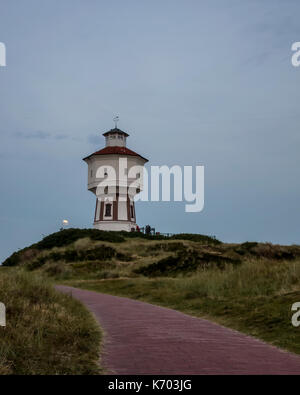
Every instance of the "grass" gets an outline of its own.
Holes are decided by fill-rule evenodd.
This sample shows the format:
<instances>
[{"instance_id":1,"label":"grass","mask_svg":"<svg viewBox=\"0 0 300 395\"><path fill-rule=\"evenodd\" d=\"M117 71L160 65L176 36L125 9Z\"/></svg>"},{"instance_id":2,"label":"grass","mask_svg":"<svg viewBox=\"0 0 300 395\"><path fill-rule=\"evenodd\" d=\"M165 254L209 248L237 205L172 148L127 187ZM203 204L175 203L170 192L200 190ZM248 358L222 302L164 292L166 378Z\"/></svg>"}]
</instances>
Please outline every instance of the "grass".
<instances>
[{"instance_id":1,"label":"grass","mask_svg":"<svg viewBox=\"0 0 300 395\"><path fill-rule=\"evenodd\" d=\"M97 374L101 373L98 359L100 348L101 332L91 314L77 301L54 290L53 286L38 275L20 270L0 268L0 301L6 305L7 315L6 313L7 327L0 327L0 375L46 375Z\"/></svg>"}]
</instances>

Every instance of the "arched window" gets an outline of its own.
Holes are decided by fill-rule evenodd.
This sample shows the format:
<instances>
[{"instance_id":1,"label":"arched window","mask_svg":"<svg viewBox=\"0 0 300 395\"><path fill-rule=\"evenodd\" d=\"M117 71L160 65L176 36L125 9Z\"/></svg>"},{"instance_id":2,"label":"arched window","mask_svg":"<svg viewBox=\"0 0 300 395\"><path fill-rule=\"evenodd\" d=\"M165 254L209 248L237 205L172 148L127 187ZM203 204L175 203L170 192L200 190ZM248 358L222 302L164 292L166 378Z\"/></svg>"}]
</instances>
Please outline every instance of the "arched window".
<instances>
[{"instance_id":1,"label":"arched window","mask_svg":"<svg viewBox=\"0 0 300 395\"><path fill-rule=\"evenodd\" d=\"M104 193L107 194L108 194L108 187L107 185L104 189Z\"/></svg>"}]
</instances>

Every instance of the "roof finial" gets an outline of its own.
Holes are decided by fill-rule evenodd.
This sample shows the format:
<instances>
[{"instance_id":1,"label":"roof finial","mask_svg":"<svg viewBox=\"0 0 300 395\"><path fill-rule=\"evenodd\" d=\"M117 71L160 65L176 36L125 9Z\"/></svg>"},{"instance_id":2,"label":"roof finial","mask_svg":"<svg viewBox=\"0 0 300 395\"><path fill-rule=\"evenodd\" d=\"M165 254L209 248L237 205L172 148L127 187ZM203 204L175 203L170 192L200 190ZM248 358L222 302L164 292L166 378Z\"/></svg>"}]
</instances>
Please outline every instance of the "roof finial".
<instances>
[{"instance_id":1,"label":"roof finial","mask_svg":"<svg viewBox=\"0 0 300 395\"><path fill-rule=\"evenodd\" d=\"M113 120L115 123L115 128L117 128L117 124L119 120L119 116L115 116L117 117L113 118Z\"/></svg>"}]
</instances>

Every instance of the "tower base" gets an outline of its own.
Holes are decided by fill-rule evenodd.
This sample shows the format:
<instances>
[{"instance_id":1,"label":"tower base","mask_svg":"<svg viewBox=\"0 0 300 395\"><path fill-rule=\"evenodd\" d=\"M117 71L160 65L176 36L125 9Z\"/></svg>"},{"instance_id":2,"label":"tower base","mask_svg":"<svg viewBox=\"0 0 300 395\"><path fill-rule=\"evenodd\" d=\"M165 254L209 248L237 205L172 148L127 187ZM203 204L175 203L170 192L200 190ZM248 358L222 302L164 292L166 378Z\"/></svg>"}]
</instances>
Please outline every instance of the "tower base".
<instances>
[{"instance_id":1,"label":"tower base","mask_svg":"<svg viewBox=\"0 0 300 395\"><path fill-rule=\"evenodd\" d=\"M94 222L94 228L99 230L110 231L125 231L130 232L133 230L135 231L137 227L137 224L129 221L101 221L97 222Z\"/></svg>"}]
</instances>

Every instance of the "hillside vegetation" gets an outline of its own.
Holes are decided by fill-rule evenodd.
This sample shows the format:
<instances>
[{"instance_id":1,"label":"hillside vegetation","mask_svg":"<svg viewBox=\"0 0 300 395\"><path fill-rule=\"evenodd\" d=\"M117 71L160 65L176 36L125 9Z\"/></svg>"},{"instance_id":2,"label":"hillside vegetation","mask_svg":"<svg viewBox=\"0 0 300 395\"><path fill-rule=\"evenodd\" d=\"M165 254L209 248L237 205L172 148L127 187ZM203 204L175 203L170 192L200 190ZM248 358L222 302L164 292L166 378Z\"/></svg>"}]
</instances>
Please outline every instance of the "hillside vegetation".
<instances>
[{"instance_id":1,"label":"hillside vegetation","mask_svg":"<svg viewBox=\"0 0 300 395\"><path fill-rule=\"evenodd\" d=\"M0 267L0 301L6 305L6 327L0 327L0 375L15 374L21 375L70 374L99 374L101 371L98 363L100 347L101 333L92 316L81 304L70 297L55 291L52 286L46 282L44 278L32 273L27 273L22 270L6 270Z\"/></svg>"},{"instance_id":2,"label":"hillside vegetation","mask_svg":"<svg viewBox=\"0 0 300 395\"><path fill-rule=\"evenodd\" d=\"M283 348L300 353L300 330L291 325L291 307L293 303L300 301L300 246L283 246L266 243L247 242L240 244L225 244L212 237L202 235L180 234L169 238L162 236L147 236L136 233L114 232L103 232L95 230L69 229L50 235L38 243L14 254L4 262L4 266L18 266L30 272L39 273L57 282L84 288L138 299L177 309L193 315L207 318L265 340Z\"/></svg>"}]
</instances>

